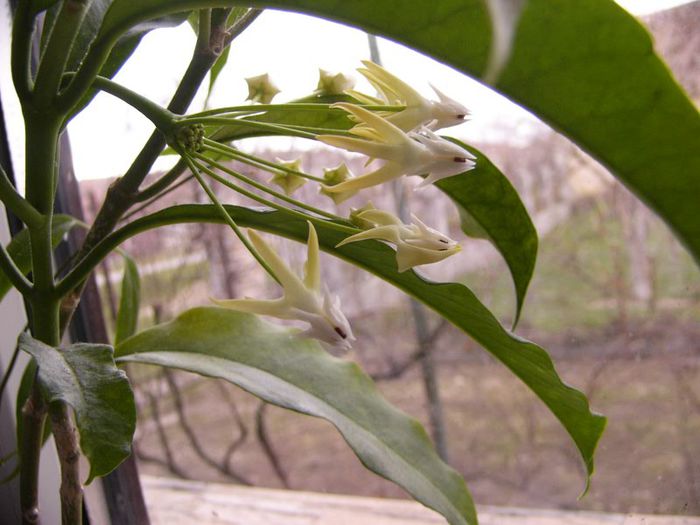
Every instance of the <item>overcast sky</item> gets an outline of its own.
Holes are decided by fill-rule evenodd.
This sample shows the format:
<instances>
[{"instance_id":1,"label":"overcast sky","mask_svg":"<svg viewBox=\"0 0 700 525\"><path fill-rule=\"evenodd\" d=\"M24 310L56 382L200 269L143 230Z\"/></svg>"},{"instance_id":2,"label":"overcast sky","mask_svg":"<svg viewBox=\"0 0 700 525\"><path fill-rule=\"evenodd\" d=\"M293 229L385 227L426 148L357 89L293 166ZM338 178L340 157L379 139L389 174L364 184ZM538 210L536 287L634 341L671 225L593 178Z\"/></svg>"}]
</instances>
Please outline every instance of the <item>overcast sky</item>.
<instances>
[{"instance_id":1,"label":"overcast sky","mask_svg":"<svg viewBox=\"0 0 700 525\"><path fill-rule=\"evenodd\" d=\"M305 16L267 10L234 42L227 67L221 75L210 102L212 107L243 103L247 93L244 78L268 72L282 92L274 101L284 101L307 95L315 89L319 68L353 74L362 90L372 94L371 89L354 70L369 54L366 35L361 31ZM429 81L470 108L473 114L472 122L450 130L450 134L464 139L497 140L506 130L513 136L513 130L527 133L535 120L527 113L504 98L450 68L391 42L380 40L380 54L385 67L409 83L425 95L432 96ZM108 95L100 94L88 109L79 115L69 126L77 177L83 179L116 176L123 173L153 128L147 120L130 107ZM190 58L195 37L188 25L184 24L176 28L154 31L145 38L136 53L117 76L117 81L164 105L175 88ZM619 0L621 5L640 15L682 3L684 0ZM194 111L201 109L204 97L203 91L190 108ZM295 139L294 146L304 148L304 139ZM166 168L167 161L159 165Z\"/></svg>"}]
</instances>

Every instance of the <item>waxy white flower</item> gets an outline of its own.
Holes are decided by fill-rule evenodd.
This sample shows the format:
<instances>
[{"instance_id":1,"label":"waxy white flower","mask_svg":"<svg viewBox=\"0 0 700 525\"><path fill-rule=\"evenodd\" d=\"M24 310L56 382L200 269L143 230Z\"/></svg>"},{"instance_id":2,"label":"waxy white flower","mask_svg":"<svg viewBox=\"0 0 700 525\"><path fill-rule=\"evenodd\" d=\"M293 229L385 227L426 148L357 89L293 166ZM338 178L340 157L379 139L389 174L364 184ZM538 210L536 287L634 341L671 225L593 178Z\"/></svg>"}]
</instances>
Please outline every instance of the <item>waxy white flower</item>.
<instances>
[{"instance_id":1,"label":"waxy white flower","mask_svg":"<svg viewBox=\"0 0 700 525\"><path fill-rule=\"evenodd\" d=\"M341 73L334 74L328 71L319 68L319 81L317 86L316 93L323 95L339 95L353 88L356 80Z\"/></svg>"},{"instance_id":2,"label":"waxy white flower","mask_svg":"<svg viewBox=\"0 0 700 525\"><path fill-rule=\"evenodd\" d=\"M403 272L413 267L437 262L457 253L461 250L460 244L426 225L412 214L413 224L405 224L399 218L388 212L370 208L365 208L351 215L355 223L364 224L371 223L373 227L347 238L337 245L337 247L350 243L368 239L375 239L384 241L395 245L398 271Z\"/></svg>"},{"instance_id":3,"label":"waxy white flower","mask_svg":"<svg viewBox=\"0 0 700 525\"><path fill-rule=\"evenodd\" d=\"M249 92L247 100L264 104L269 104L272 100L280 91L270 79L268 73L248 78L245 79L248 86L248 90Z\"/></svg>"},{"instance_id":4,"label":"waxy white flower","mask_svg":"<svg viewBox=\"0 0 700 525\"><path fill-rule=\"evenodd\" d=\"M428 100L410 86L378 65L370 61L362 61L366 67L357 69L367 79L383 98L382 100L371 97L355 91L348 91L351 95L366 104L384 104L405 106L404 110L397 112L385 112L381 115L401 129L408 132L424 126L434 130L450 127L465 122L470 114L469 110L461 104L446 95L431 84L432 88L438 96L438 101Z\"/></svg>"},{"instance_id":5,"label":"waxy white flower","mask_svg":"<svg viewBox=\"0 0 700 525\"><path fill-rule=\"evenodd\" d=\"M349 350L351 346L350 342L355 339L348 321L340 309L339 298L330 294L327 288L321 286L318 237L313 225L309 221L308 249L303 280L298 277L266 242L253 230L249 230L249 238L260 255L271 269L283 288L283 296L273 300L240 299L214 300L220 306L239 311L291 320L301 320L311 325L301 335L319 340L339 350Z\"/></svg>"},{"instance_id":6,"label":"waxy white flower","mask_svg":"<svg viewBox=\"0 0 700 525\"><path fill-rule=\"evenodd\" d=\"M291 172L283 172L279 173L275 173L270 180L270 182L279 186L282 188L287 196L291 196L294 192L306 183L307 179ZM301 161L300 159L289 161L285 161L278 158L277 163L283 167L296 172L301 172Z\"/></svg>"},{"instance_id":7,"label":"waxy white flower","mask_svg":"<svg viewBox=\"0 0 700 525\"><path fill-rule=\"evenodd\" d=\"M475 166L475 157L463 148L436 135L425 128L419 133L406 133L383 118L357 105L346 103L336 103L333 107L342 108L364 124L351 129L351 133L361 138L331 135L317 135L317 139L329 145L364 154L373 159L380 159L385 161L381 167L374 171L339 184L325 187L325 191L331 193L340 193L354 191L380 184L404 175L428 175L420 186L470 170Z\"/></svg>"}]
</instances>

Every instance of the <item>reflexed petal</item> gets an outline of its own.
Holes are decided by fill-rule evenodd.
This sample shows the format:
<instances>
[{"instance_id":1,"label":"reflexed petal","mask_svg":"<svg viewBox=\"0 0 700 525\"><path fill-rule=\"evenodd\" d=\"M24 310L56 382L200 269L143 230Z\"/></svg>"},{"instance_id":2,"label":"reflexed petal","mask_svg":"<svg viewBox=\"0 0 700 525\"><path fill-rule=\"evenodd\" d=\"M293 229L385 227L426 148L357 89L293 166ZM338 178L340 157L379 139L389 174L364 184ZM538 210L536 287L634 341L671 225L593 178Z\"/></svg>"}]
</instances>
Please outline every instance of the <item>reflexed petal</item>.
<instances>
[{"instance_id":1,"label":"reflexed petal","mask_svg":"<svg viewBox=\"0 0 700 525\"><path fill-rule=\"evenodd\" d=\"M395 244L401 242L399 231L399 226L393 225L395 226L380 226L369 229L350 236L345 239L336 245L336 247L340 247L346 244L363 240L371 239L384 240Z\"/></svg>"},{"instance_id":2,"label":"reflexed petal","mask_svg":"<svg viewBox=\"0 0 700 525\"><path fill-rule=\"evenodd\" d=\"M400 166L392 162L387 162L386 164L373 172L349 180L340 184L332 186L324 186L325 191L331 193L339 193L359 190L380 184L401 176L403 173Z\"/></svg>"}]
</instances>

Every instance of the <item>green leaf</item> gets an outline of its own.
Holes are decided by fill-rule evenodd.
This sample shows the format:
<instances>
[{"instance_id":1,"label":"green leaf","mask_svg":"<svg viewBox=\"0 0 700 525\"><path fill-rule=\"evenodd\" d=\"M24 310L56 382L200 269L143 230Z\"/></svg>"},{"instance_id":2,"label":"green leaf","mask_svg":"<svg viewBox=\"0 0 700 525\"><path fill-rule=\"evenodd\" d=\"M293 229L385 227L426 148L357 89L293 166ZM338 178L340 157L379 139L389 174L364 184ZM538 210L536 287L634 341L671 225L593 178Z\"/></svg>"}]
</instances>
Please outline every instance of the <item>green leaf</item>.
<instances>
[{"instance_id":1,"label":"green leaf","mask_svg":"<svg viewBox=\"0 0 700 525\"><path fill-rule=\"evenodd\" d=\"M227 380L273 404L328 420L336 427L361 460L369 469L401 486L423 504L439 512L453 525L477 524L474 507L462 478L438 458L425 431L418 422L406 416L385 401L369 378L356 364L335 358L320 348L316 341L296 337L287 329L267 323L251 315L215 307L190 309L173 321L144 331L121 343L116 349L118 360L169 366Z\"/></svg>"},{"instance_id":2,"label":"green leaf","mask_svg":"<svg viewBox=\"0 0 700 525\"><path fill-rule=\"evenodd\" d=\"M48 402L63 401L73 408L80 437L80 447L90 463L90 471L86 484L96 477L108 474L130 455L136 419L134 397L125 373L117 368L113 358L113 348L106 345L80 343L58 349L41 343L25 333L20 336L19 347L34 357L38 366L37 379Z\"/></svg>"},{"instance_id":3,"label":"green leaf","mask_svg":"<svg viewBox=\"0 0 700 525\"><path fill-rule=\"evenodd\" d=\"M305 13L342 22L408 45L486 83L542 118L598 159L669 224L700 262L700 223L697 219L697 205L700 188L700 114L654 52L651 38L641 25L612 0L571 0L553 8L550 0L530 0L526 2L484 2L480 0L442 0L438 2L412 2L408 9L404 0L355 0L347 3L334 0L273 0L248 3ZM170 12L204 6L234 5L233 0L115 0L99 33L108 42L135 23ZM494 4L503 8L488 10ZM518 6L515 12L505 12Z\"/></svg>"},{"instance_id":4,"label":"green leaf","mask_svg":"<svg viewBox=\"0 0 700 525\"><path fill-rule=\"evenodd\" d=\"M440 180L435 185L454 201L462 219L462 229L468 235L489 240L503 256L510 270L516 290L516 313L513 326L517 325L529 283L533 273L537 256L538 238L536 230L517 192L508 179L478 150L454 139L450 139L469 151L477 157L475 168L466 173Z\"/></svg>"},{"instance_id":5,"label":"green leaf","mask_svg":"<svg viewBox=\"0 0 700 525\"><path fill-rule=\"evenodd\" d=\"M314 222L322 249L374 274L422 302L469 335L524 382L549 408L562 424L574 441L584 461L589 477L593 472L593 455L606 423L605 418L591 412L586 397L579 391L563 383L555 370L552 360L544 349L505 330L493 315L466 286L454 283L437 283L426 280L413 271L397 272L395 252L385 244L374 240L351 243L339 248L334 248L347 236L319 220ZM122 241L140 232L165 225L186 222L223 222L218 211L213 205L183 205L172 207L138 219L121 229L111 242ZM226 209L239 226L256 228L305 243L308 229L305 221L282 211L263 211L227 205ZM105 242L104 249L109 250L109 244Z\"/></svg>"},{"instance_id":6,"label":"green leaf","mask_svg":"<svg viewBox=\"0 0 700 525\"><path fill-rule=\"evenodd\" d=\"M240 118L236 124L222 126L218 128L211 138L221 142L228 142L252 137L276 135L274 131L262 129L254 126L246 125L245 120L283 125L289 125L336 130L349 129L355 124L347 117L347 113L339 109L319 110L287 109L281 110L270 110L260 114L247 117ZM293 101L293 103L300 103L331 104L342 101L353 102L353 98L343 95L312 95L307 97ZM252 104L250 109L255 109Z\"/></svg>"},{"instance_id":7,"label":"green leaf","mask_svg":"<svg viewBox=\"0 0 700 525\"><path fill-rule=\"evenodd\" d=\"M17 233L6 247L7 251L19 270L26 275L30 272L32 263L29 236L28 230L24 229ZM80 222L68 215L55 215L53 219L52 240L53 247L56 247L69 231ZM1 301L12 286L4 272L0 271L0 299Z\"/></svg>"},{"instance_id":8,"label":"green leaf","mask_svg":"<svg viewBox=\"0 0 700 525\"><path fill-rule=\"evenodd\" d=\"M115 335L115 345L134 334L137 330L140 302L140 280L138 268L133 259L125 254L123 254L124 264L124 271L121 290L120 301L117 315Z\"/></svg>"}]
</instances>

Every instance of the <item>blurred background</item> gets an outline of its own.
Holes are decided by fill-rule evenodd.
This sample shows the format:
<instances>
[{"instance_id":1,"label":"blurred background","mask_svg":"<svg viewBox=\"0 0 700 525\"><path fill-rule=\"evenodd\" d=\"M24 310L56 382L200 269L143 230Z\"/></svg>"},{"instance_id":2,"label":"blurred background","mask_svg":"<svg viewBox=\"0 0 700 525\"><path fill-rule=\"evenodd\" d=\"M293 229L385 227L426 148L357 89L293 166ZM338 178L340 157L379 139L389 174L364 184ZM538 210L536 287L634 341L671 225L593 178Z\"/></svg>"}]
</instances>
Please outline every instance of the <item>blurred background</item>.
<instances>
[{"instance_id":1,"label":"blurred background","mask_svg":"<svg viewBox=\"0 0 700 525\"><path fill-rule=\"evenodd\" d=\"M610 418L600 446L591 492L577 501L586 477L574 447L552 415L514 376L458 331L379 280L329 256L323 259L324 278L340 296L358 340L348 358L358 360L390 401L424 422L442 456L464 476L476 501L483 504L700 515L700 271L662 222L583 152L523 110L447 68L380 39L380 54L385 67L427 94L429 81L474 110L474 121L447 132L482 150L516 186L541 236L538 262L517 333L547 348L564 380L587 393L593 408ZM376 496L403 496L400 489L366 471L329 424L269 406L225 383L152 367L129 365L140 411L135 448L142 473L270 487ZM209 297L276 297L280 290L259 269L225 226L187 225L141 235L122 246L140 263L142 289L139 329L172 318L185 308L209 303ZM281 101L309 94L316 86L318 67L348 73L370 54L365 33L296 15L264 13L250 28L264 40L234 42L228 65L209 101L210 107L240 103L245 97L244 77L269 71L282 90ZM371 200L376 206L391 209L404 197L412 213L463 243L461 254L419 271L434 279L466 283L509 327L515 308L514 290L505 264L488 242L464 238L454 206L434 187L414 192L410 182L393 193L371 188L340 207L340 215ZM120 148L137 150L151 129L129 109L103 96L70 126L77 172L88 221L93 217L112 178L122 172L131 160ZM700 1L642 16L661 54L695 102L700 95ZM269 160L301 160L303 170L315 175L346 161L355 173L363 172L362 160L303 139L245 141L243 148ZM184 25L144 43L144 50L166 63L186 64L194 37ZM165 102L180 76L177 68L161 75L126 67L118 79L160 102ZM97 276L106 318L113 324L119 299L122 260L118 256L103 263ZM180 202L207 199L194 182L183 185L140 214ZM306 247L275 238L281 254L301 268ZM296 196L330 210L332 202L308 184ZM243 58L255 47L282 54L279 63ZM278 44L283 27L297 35L315 34L313 43L291 38L283 50ZM106 143L91 145L86 138L98 128ZM239 165L236 169L266 182L269 176ZM218 187L221 200L250 204ZM204 91L192 109L196 111L204 102ZM117 120L105 127L106 115Z\"/></svg>"}]
</instances>

